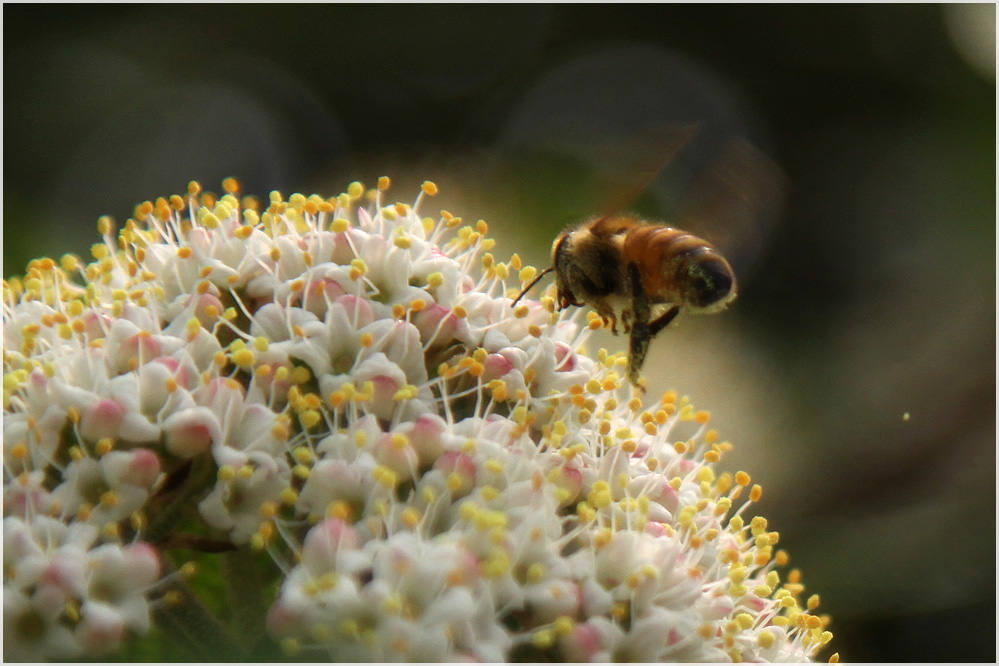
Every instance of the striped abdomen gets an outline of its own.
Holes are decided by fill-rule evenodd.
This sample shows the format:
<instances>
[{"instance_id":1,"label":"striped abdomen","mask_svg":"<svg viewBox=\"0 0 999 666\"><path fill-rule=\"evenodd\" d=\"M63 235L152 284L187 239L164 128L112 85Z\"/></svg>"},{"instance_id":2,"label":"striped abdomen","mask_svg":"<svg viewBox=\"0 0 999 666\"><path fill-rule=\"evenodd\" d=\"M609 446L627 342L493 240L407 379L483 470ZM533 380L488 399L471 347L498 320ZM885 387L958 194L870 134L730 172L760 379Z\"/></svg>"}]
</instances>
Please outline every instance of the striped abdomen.
<instances>
[{"instance_id":1,"label":"striped abdomen","mask_svg":"<svg viewBox=\"0 0 999 666\"><path fill-rule=\"evenodd\" d=\"M722 255L708 242L685 231L665 226L646 225L632 228L626 233L622 249L622 257L626 264L634 262L638 266L644 292L652 303L670 303L686 306L695 310L714 310L722 308L735 297L735 278L731 267Z\"/></svg>"}]
</instances>

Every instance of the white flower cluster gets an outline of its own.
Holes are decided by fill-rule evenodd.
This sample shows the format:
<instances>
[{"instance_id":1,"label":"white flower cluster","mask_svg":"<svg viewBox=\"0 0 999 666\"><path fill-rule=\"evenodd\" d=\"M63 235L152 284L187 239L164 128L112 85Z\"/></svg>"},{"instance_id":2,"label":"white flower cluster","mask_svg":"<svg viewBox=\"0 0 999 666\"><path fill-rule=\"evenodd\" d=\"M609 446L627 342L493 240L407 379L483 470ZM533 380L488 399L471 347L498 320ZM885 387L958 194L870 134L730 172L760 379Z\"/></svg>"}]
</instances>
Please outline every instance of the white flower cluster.
<instances>
[{"instance_id":1,"label":"white flower cluster","mask_svg":"<svg viewBox=\"0 0 999 666\"><path fill-rule=\"evenodd\" d=\"M162 569L158 553L172 544L165 535L185 508L203 524L200 537L272 554L279 592L267 616L268 630L287 649L334 660L803 661L830 640L814 596L804 601L797 571L782 580L775 568L786 561L764 519L742 517L761 491L745 473L717 475L713 466L730 447L708 425L711 416L670 392L649 407L625 380L623 355L582 353L585 339L600 320L579 327L547 297L512 307L509 297L537 273L517 258L497 262L485 222L469 225L444 210L437 220L418 216L421 200L437 190L428 182L414 205L382 203L388 180L368 192L358 182L335 198L272 195L266 209L228 180L218 201L193 182L187 195L141 204L116 238L105 218L89 265L72 256L34 261L24 281L4 282L4 657L17 661L92 656L115 650L130 632L146 632ZM206 485L196 488L198 464L211 471Z\"/></svg>"}]
</instances>

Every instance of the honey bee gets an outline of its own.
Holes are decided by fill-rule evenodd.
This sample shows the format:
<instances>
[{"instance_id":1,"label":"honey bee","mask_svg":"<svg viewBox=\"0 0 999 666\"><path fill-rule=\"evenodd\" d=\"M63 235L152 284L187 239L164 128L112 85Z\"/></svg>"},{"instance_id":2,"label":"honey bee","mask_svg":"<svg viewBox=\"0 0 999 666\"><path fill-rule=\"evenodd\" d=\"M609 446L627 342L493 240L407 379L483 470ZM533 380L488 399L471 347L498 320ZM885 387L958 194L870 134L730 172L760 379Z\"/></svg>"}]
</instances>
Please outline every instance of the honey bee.
<instances>
[{"instance_id":1,"label":"honey bee","mask_svg":"<svg viewBox=\"0 0 999 666\"><path fill-rule=\"evenodd\" d=\"M563 231L554 241L551 254L552 265L540 273L514 300L514 304L547 273L555 271L556 302L559 307L590 305L616 333L619 318L625 332L630 333L629 356L629 381L637 386L650 341L683 310L698 313L712 313L724 309L736 296L736 279L730 264L720 252L706 240L679 229L625 215L609 215L582 223Z\"/></svg>"}]
</instances>

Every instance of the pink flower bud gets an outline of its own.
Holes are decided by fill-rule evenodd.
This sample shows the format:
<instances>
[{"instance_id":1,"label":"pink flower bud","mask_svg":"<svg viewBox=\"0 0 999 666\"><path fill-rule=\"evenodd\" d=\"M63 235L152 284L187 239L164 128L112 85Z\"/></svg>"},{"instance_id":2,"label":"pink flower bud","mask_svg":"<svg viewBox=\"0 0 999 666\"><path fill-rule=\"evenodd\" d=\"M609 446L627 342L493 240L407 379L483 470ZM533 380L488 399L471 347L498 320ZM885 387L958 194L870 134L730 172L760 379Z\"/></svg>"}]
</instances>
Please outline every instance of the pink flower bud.
<instances>
[{"instance_id":1,"label":"pink flower bud","mask_svg":"<svg viewBox=\"0 0 999 666\"><path fill-rule=\"evenodd\" d=\"M106 337L109 328L111 323L111 318L105 314L91 311L87 311L82 314L80 318L84 325L84 336L90 340L94 340Z\"/></svg>"},{"instance_id":2,"label":"pink flower bud","mask_svg":"<svg viewBox=\"0 0 999 666\"><path fill-rule=\"evenodd\" d=\"M341 550L350 550L356 548L358 543L358 536L354 528L341 519L326 519L311 529L306 537L302 552L302 560L311 571L320 573L333 570L338 554Z\"/></svg>"},{"instance_id":3,"label":"pink flower bud","mask_svg":"<svg viewBox=\"0 0 999 666\"><path fill-rule=\"evenodd\" d=\"M336 299L336 303L342 306L350 318L353 323L355 311L357 315L355 328L361 328L370 324L375 321L375 315L373 310L369 301L365 299L358 299L355 295L347 294Z\"/></svg>"},{"instance_id":4,"label":"pink flower bud","mask_svg":"<svg viewBox=\"0 0 999 666\"><path fill-rule=\"evenodd\" d=\"M154 452L148 449L135 449L127 452L131 459L126 472L120 479L124 482L145 488L151 487L159 476L161 469L159 459Z\"/></svg>"},{"instance_id":5,"label":"pink flower bud","mask_svg":"<svg viewBox=\"0 0 999 666\"><path fill-rule=\"evenodd\" d=\"M212 293L206 293L197 297L196 304L194 310L194 315L203 327L210 330L218 319L219 314L226 310L220 299ZM209 308L214 308L214 313L209 314Z\"/></svg>"},{"instance_id":6,"label":"pink flower bud","mask_svg":"<svg viewBox=\"0 0 999 666\"><path fill-rule=\"evenodd\" d=\"M560 502L560 506L566 506L576 501L582 488L583 478L581 470L573 467L565 466L560 469L560 474L552 478L555 485L568 492L567 497Z\"/></svg>"},{"instance_id":7,"label":"pink flower bud","mask_svg":"<svg viewBox=\"0 0 999 666\"><path fill-rule=\"evenodd\" d=\"M135 361L141 364L148 362L158 357L162 354L162 348L159 341L156 336L140 333L127 338L122 344L119 350L119 364L124 359L128 359L129 362Z\"/></svg>"},{"instance_id":8,"label":"pink flower bud","mask_svg":"<svg viewBox=\"0 0 999 666\"><path fill-rule=\"evenodd\" d=\"M502 378L515 368L514 364L505 356L501 353L488 354L484 362L485 370L482 379L483 383Z\"/></svg>"},{"instance_id":9,"label":"pink flower bud","mask_svg":"<svg viewBox=\"0 0 999 666\"><path fill-rule=\"evenodd\" d=\"M105 437L113 438L117 436L119 428L127 413L127 407L115 399L104 399L83 411L79 430L85 439L96 441Z\"/></svg>"},{"instance_id":10,"label":"pink flower bud","mask_svg":"<svg viewBox=\"0 0 999 666\"><path fill-rule=\"evenodd\" d=\"M437 460L444 450L441 436L446 428L446 424L439 416L427 414L418 418L406 432L410 439L412 446L417 452L420 466L427 466Z\"/></svg>"},{"instance_id":11,"label":"pink flower bud","mask_svg":"<svg viewBox=\"0 0 999 666\"><path fill-rule=\"evenodd\" d=\"M555 357L556 361L555 366L557 371L562 372L570 372L576 369L576 355L570 346L560 342L555 342Z\"/></svg>"},{"instance_id":12,"label":"pink flower bud","mask_svg":"<svg viewBox=\"0 0 999 666\"><path fill-rule=\"evenodd\" d=\"M123 547L125 559L128 564L130 575L136 583L142 586L152 585L160 576L162 565L159 551L149 543L138 541Z\"/></svg>"},{"instance_id":13,"label":"pink flower bud","mask_svg":"<svg viewBox=\"0 0 999 666\"><path fill-rule=\"evenodd\" d=\"M416 452L406 436L401 433L386 433L380 436L371 450L373 456L378 463L390 469L397 474L400 479L407 480L412 477L417 467L418 459Z\"/></svg>"},{"instance_id":14,"label":"pink flower bud","mask_svg":"<svg viewBox=\"0 0 999 666\"><path fill-rule=\"evenodd\" d=\"M566 661L587 663L593 661L598 653L604 648L601 635L597 628L589 623L581 623L573 626L570 634L562 641L565 651Z\"/></svg>"},{"instance_id":15,"label":"pink flower bud","mask_svg":"<svg viewBox=\"0 0 999 666\"><path fill-rule=\"evenodd\" d=\"M317 280L310 284L301 297L296 299L295 303L304 301L304 309L320 318L324 317L330 305L347 293L340 284L333 279L324 277Z\"/></svg>"},{"instance_id":16,"label":"pink flower bud","mask_svg":"<svg viewBox=\"0 0 999 666\"><path fill-rule=\"evenodd\" d=\"M162 426L165 436L165 444L167 451L180 458L189 458L197 455L205 451L216 441L221 438L221 428L213 411L206 407L200 406L174 413L165 419Z\"/></svg>"},{"instance_id":17,"label":"pink flower bud","mask_svg":"<svg viewBox=\"0 0 999 666\"><path fill-rule=\"evenodd\" d=\"M455 339L461 326L461 322L451 309L438 304L433 304L413 316L412 323L418 329L423 345L431 349L435 349L446 346Z\"/></svg>"},{"instance_id":18,"label":"pink flower bud","mask_svg":"<svg viewBox=\"0 0 999 666\"><path fill-rule=\"evenodd\" d=\"M80 643L88 654L95 656L101 656L110 654L119 648L125 636L125 622L121 614L113 608L104 604L95 602L88 602L81 608L81 620L77 626L75 634Z\"/></svg>"},{"instance_id":19,"label":"pink flower bud","mask_svg":"<svg viewBox=\"0 0 999 666\"><path fill-rule=\"evenodd\" d=\"M459 483L457 488L449 486L453 498L465 497L474 487L476 475L476 465L474 460L463 452L449 451L441 455L432 467L442 472L449 478L449 484L452 483L451 479L457 479Z\"/></svg>"},{"instance_id":20,"label":"pink flower bud","mask_svg":"<svg viewBox=\"0 0 999 666\"><path fill-rule=\"evenodd\" d=\"M278 638L300 636L306 627L307 610L301 606L291 603L279 597L269 608L266 619L267 629Z\"/></svg>"},{"instance_id":21,"label":"pink flower bud","mask_svg":"<svg viewBox=\"0 0 999 666\"><path fill-rule=\"evenodd\" d=\"M49 585L63 592L67 598L74 596L82 596L85 588L86 562L82 550L74 549L67 549L56 554L45 568L41 576L41 583Z\"/></svg>"}]
</instances>

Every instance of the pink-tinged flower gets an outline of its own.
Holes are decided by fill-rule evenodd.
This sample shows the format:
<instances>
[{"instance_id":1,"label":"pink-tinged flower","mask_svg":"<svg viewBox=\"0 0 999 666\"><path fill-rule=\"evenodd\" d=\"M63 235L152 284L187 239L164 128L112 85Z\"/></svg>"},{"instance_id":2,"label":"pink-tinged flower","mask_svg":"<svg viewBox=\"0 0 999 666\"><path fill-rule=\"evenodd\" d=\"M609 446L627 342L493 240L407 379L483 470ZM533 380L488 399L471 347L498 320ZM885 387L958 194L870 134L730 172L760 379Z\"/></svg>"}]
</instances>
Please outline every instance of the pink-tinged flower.
<instances>
[{"instance_id":1,"label":"pink-tinged flower","mask_svg":"<svg viewBox=\"0 0 999 666\"><path fill-rule=\"evenodd\" d=\"M53 500L47 486L43 470L35 470L31 472L22 472L4 485L4 505L11 514L25 520L29 515L44 514L49 512L53 505Z\"/></svg>"},{"instance_id":2,"label":"pink-tinged flower","mask_svg":"<svg viewBox=\"0 0 999 666\"><path fill-rule=\"evenodd\" d=\"M414 203L388 203L386 178L370 192L357 182L336 198L272 193L265 207L227 180L224 196L205 195L194 182L186 194L142 203L115 238L105 217L89 264L71 256L33 261L24 280L4 282L4 657L17 660L100 659L150 628L154 606L182 630L191 616L179 611L168 564L180 553L205 560L232 549L268 554L273 565L258 586L269 594L265 623L271 640L308 658L350 661L807 661L831 639L815 595L804 600L799 576L778 571L788 561L764 519L748 517L762 490L745 474L720 472L719 461L731 448L709 425L711 415L672 392L652 400L626 382L624 353L584 351L591 328L576 326L577 309L557 311L551 294L511 302L536 272L515 255L502 261L483 221L468 225L449 212L423 217L437 186L427 183ZM221 581L239 599L240 576ZM199 625L185 636L211 634Z\"/></svg>"},{"instance_id":3,"label":"pink-tinged flower","mask_svg":"<svg viewBox=\"0 0 999 666\"><path fill-rule=\"evenodd\" d=\"M137 543L124 546L113 544L103 544L87 553L88 577L84 608L90 603L102 604L102 615L106 616L109 610L120 615L123 625L141 633L148 631L150 624L150 608L146 594L162 573L158 552L147 544Z\"/></svg>"},{"instance_id":4,"label":"pink-tinged flower","mask_svg":"<svg viewBox=\"0 0 999 666\"><path fill-rule=\"evenodd\" d=\"M290 482L290 468L283 458L276 458L263 451L242 452L227 446L214 448L214 456L219 465L219 477L212 491L197 507L209 526L227 533L234 544L246 544L263 522L261 510L267 502L273 501Z\"/></svg>"},{"instance_id":5,"label":"pink-tinged flower","mask_svg":"<svg viewBox=\"0 0 999 666\"><path fill-rule=\"evenodd\" d=\"M160 473L160 461L154 453L147 449L135 449L128 451L111 451L99 459L85 458L70 463L65 470L63 482L52 491L52 497L65 515L77 514L79 519L95 524L99 527L124 520L144 505Z\"/></svg>"},{"instance_id":6,"label":"pink-tinged flower","mask_svg":"<svg viewBox=\"0 0 999 666\"><path fill-rule=\"evenodd\" d=\"M35 662L73 659L82 655L84 649L75 638L72 631L60 622L63 606L58 599L53 604L42 590L29 595L13 586L5 583L3 591L4 616L3 620L4 648L4 660L24 662Z\"/></svg>"},{"instance_id":7,"label":"pink-tinged flower","mask_svg":"<svg viewBox=\"0 0 999 666\"><path fill-rule=\"evenodd\" d=\"M83 569L77 561L85 557L88 550L98 538L98 529L92 525L81 522L66 523L47 516L34 516L26 520L8 515L4 520L4 555L5 581L14 584L18 589L29 590L40 587L47 587L53 592L58 591L64 601L67 595L74 593L79 583L79 574Z\"/></svg>"},{"instance_id":8,"label":"pink-tinged flower","mask_svg":"<svg viewBox=\"0 0 999 666\"><path fill-rule=\"evenodd\" d=\"M103 656L111 654L119 649L126 634L126 622L122 614L110 606L97 602L91 602L83 606L81 610L81 619L75 630L76 637L83 650L88 654L96 656Z\"/></svg>"},{"instance_id":9,"label":"pink-tinged flower","mask_svg":"<svg viewBox=\"0 0 999 666\"><path fill-rule=\"evenodd\" d=\"M163 421L164 444L167 451L171 454L180 458L191 458L210 449L213 443L220 441L222 433L220 423L214 412L207 407L195 406L194 407L173 413Z\"/></svg>"}]
</instances>

